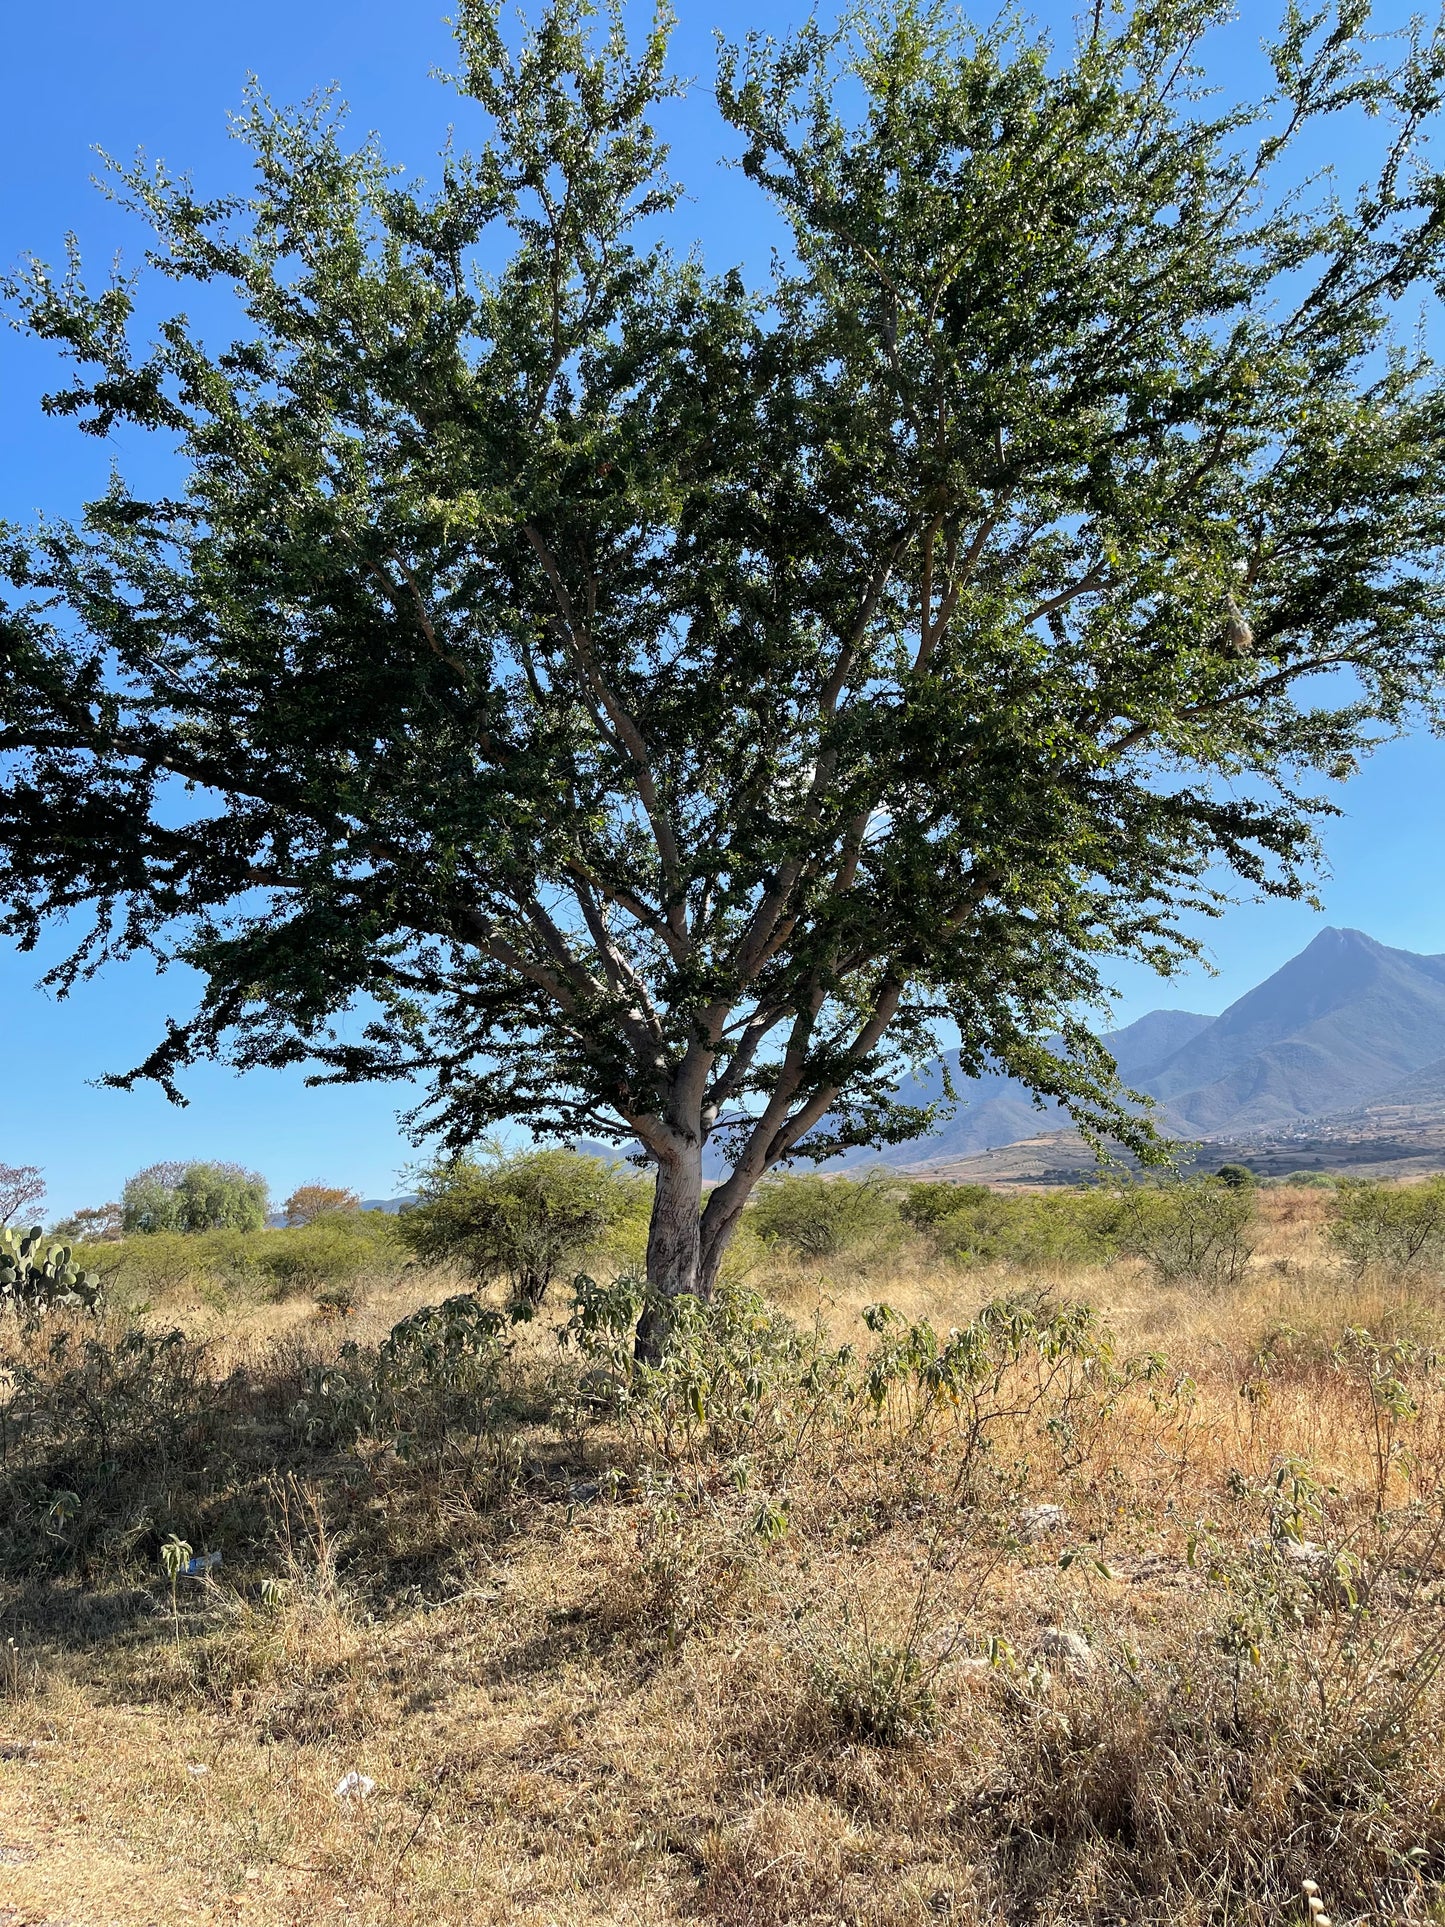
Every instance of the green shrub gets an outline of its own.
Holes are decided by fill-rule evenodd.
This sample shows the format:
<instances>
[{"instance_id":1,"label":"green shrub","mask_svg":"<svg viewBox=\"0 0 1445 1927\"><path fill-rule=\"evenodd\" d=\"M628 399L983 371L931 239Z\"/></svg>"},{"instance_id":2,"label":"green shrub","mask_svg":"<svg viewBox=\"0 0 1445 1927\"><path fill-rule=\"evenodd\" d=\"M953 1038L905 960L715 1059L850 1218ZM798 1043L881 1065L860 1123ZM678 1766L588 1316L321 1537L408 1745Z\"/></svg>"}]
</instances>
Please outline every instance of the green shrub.
<instances>
[{"instance_id":1,"label":"green shrub","mask_svg":"<svg viewBox=\"0 0 1445 1927\"><path fill-rule=\"evenodd\" d=\"M901 1220L893 1182L875 1174L859 1180L811 1172L774 1176L758 1188L751 1209L752 1226L765 1244L782 1246L801 1257L812 1259L828 1258L895 1230Z\"/></svg>"},{"instance_id":2,"label":"green shrub","mask_svg":"<svg viewBox=\"0 0 1445 1927\"><path fill-rule=\"evenodd\" d=\"M937 1728L939 1711L936 1685L937 1665L931 1665L918 1644L911 1640L896 1644L874 1636L865 1628L840 1640L812 1660L812 1684L830 1719L846 1736L877 1746L892 1746L913 1738L928 1738Z\"/></svg>"},{"instance_id":3,"label":"green shrub","mask_svg":"<svg viewBox=\"0 0 1445 1927\"><path fill-rule=\"evenodd\" d=\"M1231 1162L1221 1165L1215 1173L1215 1181L1232 1189L1243 1189L1253 1187L1257 1182L1256 1174L1246 1165Z\"/></svg>"},{"instance_id":4,"label":"green shrub","mask_svg":"<svg viewBox=\"0 0 1445 1927\"><path fill-rule=\"evenodd\" d=\"M955 1184L939 1181L926 1181L910 1184L899 1206L901 1219L912 1228L932 1233L947 1220L965 1210L989 1206L996 1195L987 1186L975 1184Z\"/></svg>"},{"instance_id":5,"label":"green shrub","mask_svg":"<svg viewBox=\"0 0 1445 1927\"><path fill-rule=\"evenodd\" d=\"M212 1161L187 1163L169 1162L149 1166L128 1180L122 1192L122 1220L125 1233L157 1234L169 1232L196 1233L219 1229L258 1231L265 1225L270 1198L265 1179L232 1163Z\"/></svg>"},{"instance_id":6,"label":"green shrub","mask_svg":"<svg viewBox=\"0 0 1445 1927\"><path fill-rule=\"evenodd\" d=\"M1053 1192L1004 1194L981 1186L926 1183L911 1186L900 1207L904 1220L927 1235L940 1255L962 1265L1008 1264L1023 1267L1045 1264L1102 1264L1117 1252L1122 1209L1119 1193L1099 1188L1070 1189Z\"/></svg>"},{"instance_id":7,"label":"green shrub","mask_svg":"<svg viewBox=\"0 0 1445 1927\"><path fill-rule=\"evenodd\" d=\"M395 1220L377 1211L340 1216L297 1228L267 1228L256 1231L217 1230L204 1233L161 1232L130 1237L118 1246L102 1247L86 1256L102 1262L131 1297L162 1302L185 1290L227 1296L247 1294L281 1298L310 1291L324 1303L353 1304L364 1281L385 1278L397 1274L407 1257Z\"/></svg>"},{"instance_id":8,"label":"green shrub","mask_svg":"<svg viewBox=\"0 0 1445 1927\"><path fill-rule=\"evenodd\" d=\"M400 1213L399 1231L409 1248L424 1261L454 1263L479 1284L506 1279L514 1308L528 1313L540 1305L554 1276L576 1268L623 1221L637 1214L644 1181L599 1158L561 1149L507 1154L493 1148L484 1159L458 1157L439 1161L421 1173L418 1202Z\"/></svg>"},{"instance_id":9,"label":"green shrub","mask_svg":"<svg viewBox=\"0 0 1445 1927\"><path fill-rule=\"evenodd\" d=\"M1248 1235L1255 1213L1254 1187L1233 1187L1210 1178L1193 1178L1157 1187L1141 1187L1127 1194L1121 1204L1119 1247L1124 1254L1142 1259L1163 1284L1197 1283L1213 1290L1232 1286L1242 1279L1254 1249Z\"/></svg>"},{"instance_id":10,"label":"green shrub","mask_svg":"<svg viewBox=\"0 0 1445 1927\"><path fill-rule=\"evenodd\" d=\"M179 1233L159 1232L144 1236L134 1236L124 1241L115 1252L117 1281L131 1293L150 1300L164 1299L186 1287L215 1282L216 1272L207 1240Z\"/></svg>"},{"instance_id":11,"label":"green shrub","mask_svg":"<svg viewBox=\"0 0 1445 1927\"><path fill-rule=\"evenodd\" d=\"M257 1237L243 1257L249 1268L278 1298L307 1292L338 1308L349 1309L355 1302L357 1287L364 1276L394 1268L404 1252L395 1223L379 1212L324 1217L301 1227L273 1229Z\"/></svg>"},{"instance_id":12,"label":"green shrub","mask_svg":"<svg viewBox=\"0 0 1445 1927\"><path fill-rule=\"evenodd\" d=\"M1354 1271L1377 1270L1397 1280L1445 1271L1445 1177L1435 1177L1420 1183L1340 1182L1332 1213L1330 1237Z\"/></svg>"}]
</instances>

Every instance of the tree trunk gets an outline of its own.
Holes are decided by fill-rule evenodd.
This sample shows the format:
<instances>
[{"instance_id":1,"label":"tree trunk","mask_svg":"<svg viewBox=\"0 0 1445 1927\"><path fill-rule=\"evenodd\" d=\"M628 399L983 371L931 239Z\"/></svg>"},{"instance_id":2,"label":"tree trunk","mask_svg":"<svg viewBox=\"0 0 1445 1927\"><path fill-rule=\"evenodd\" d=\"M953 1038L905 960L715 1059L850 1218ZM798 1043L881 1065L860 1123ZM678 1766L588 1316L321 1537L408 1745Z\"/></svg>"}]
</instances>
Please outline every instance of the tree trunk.
<instances>
[{"instance_id":1,"label":"tree trunk","mask_svg":"<svg viewBox=\"0 0 1445 1927\"><path fill-rule=\"evenodd\" d=\"M659 1160L646 1257L648 1300L638 1327L634 1354L640 1363L657 1364L671 1324L670 1303L683 1294L701 1295L701 1235L702 1147L700 1138L678 1139Z\"/></svg>"},{"instance_id":2,"label":"tree trunk","mask_svg":"<svg viewBox=\"0 0 1445 1927\"><path fill-rule=\"evenodd\" d=\"M722 1259L741 1221L744 1208L754 1186L750 1184L745 1189L733 1179L724 1187L720 1187L710 1196L708 1209L703 1213L699 1296L710 1300L716 1285Z\"/></svg>"}]
</instances>

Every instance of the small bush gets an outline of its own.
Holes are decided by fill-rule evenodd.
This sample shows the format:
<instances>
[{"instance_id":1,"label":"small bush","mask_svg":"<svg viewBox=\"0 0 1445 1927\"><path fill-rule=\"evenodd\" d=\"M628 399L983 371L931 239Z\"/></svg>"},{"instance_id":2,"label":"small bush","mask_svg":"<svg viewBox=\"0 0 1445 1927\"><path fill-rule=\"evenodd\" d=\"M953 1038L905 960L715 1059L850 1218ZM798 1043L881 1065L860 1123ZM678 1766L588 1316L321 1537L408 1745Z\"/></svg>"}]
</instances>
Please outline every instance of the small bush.
<instances>
[{"instance_id":1,"label":"small bush","mask_svg":"<svg viewBox=\"0 0 1445 1927\"><path fill-rule=\"evenodd\" d=\"M1333 1208L1330 1236L1356 1274L1374 1269L1395 1280L1441 1273L1445 1268L1445 1176L1414 1184L1342 1181Z\"/></svg>"},{"instance_id":2,"label":"small bush","mask_svg":"<svg viewBox=\"0 0 1445 1927\"><path fill-rule=\"evenodd\" d=\"M1120 1223L1120 1250L1145 1262L1162 1284L1197 1283L1213 1290L1237 1285L1243 1277L1254 1251L1248 1235L1255 1211L1254 1187L1232 1187L1212 1179L1195 1178L1159 1187L1136 1189L1124 1200Z\"/></svg>"},{"instance_id":3,"label":"small bush","mask_svg":"<svg viewBox=\"0 0 1445 1927\"><path fill-rule=\"evenodd\" d=\"M750 1210L754 1229L766 1244L784 1247L803 1259L830 1258L895 1230L900 1221L898 1204L890 1182L872 1175L860 1181L813 1172L775 1176L759 1187Z\"/></svg>"},{"instance_id":4,"label":"small bush","mask_svg":"<svg viewBox=\"0 0 1445 1927\"><path fill-rule=\"evenodd\" d=\"M1258 1182L1255 1174L1248 1166L1238 1163L1225 1163L1219 1167L1215 1174L1216 1181L1231 1189L1248 1189Z\"/></svg>"},{"instance_id":5,"label":"small bush","mask_svg":"<svg viewBox=\"0 0 1445 1927\"><path fill-rule=\"evenodd\" d=\"M307 1292L344 1307L354 1302L360 1281L367 1275L395 1267L403 1253L394 1223L379 1212L358 1215L325 1217L294 1229L274 1230L255 1240L249 1252L240 1256L277 1297Z\"/></svg>"},{"instance_id":6,"label":"small bush","mask_svg":"<svg viewBox=\"0 0 1445 1927\"><path fill-rule=\"evenodd\" d=\"M876 1745L895 1745L911 1738L929 1736L936 1730L939 1712L933 1671L912 1643L894 1644L863 1635L843 1640L813 1662L813 1685L834 1724L850 1737Z\"/></svg>"}]
</instances>

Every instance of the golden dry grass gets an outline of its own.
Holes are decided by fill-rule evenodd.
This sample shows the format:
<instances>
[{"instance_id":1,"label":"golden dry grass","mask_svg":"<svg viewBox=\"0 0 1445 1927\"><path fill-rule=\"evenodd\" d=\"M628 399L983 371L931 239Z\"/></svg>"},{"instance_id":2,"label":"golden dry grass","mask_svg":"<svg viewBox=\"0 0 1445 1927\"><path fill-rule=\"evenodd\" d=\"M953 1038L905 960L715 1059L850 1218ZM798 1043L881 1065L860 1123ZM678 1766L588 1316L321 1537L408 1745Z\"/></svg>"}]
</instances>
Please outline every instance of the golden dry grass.
<instances>
[{"instance_id":1,"label":"golden dry grass","mask_svg":"<svg viewBox=\"0 0 1445 1927\"><path fill-rule=\"evenodd\" d=\"M1445 1328L1434 1294L1343 1278L1323 1242L1319 1194L1270 1193L1246 1284L1214 1299L1154 1285L1133 1265L1027 1280L946 1270L911 1246L866 1265L771 1265L764 1284L795 1321L866 1350L861 1308L881 1298L945 1330L1020 1283L1098 1306L1119 1360L1159 1352L1158 1365L1066 1408L1058 1380L1029 1408L1030 1367L1004 1380L985 1449L968 1454L957 1409L899 1376L879 1404L770 1390L778 1422L679 1419L662 1445L640 1420L557 1417L576 1368L533 1326L511 1362L504 1422L431 1460L382 1433L306 1446L293 1410L343 1341L369 1348L438 1284L417 1277L388 1287L344 1322L295 1304L222 1310L179 1293L163 1313L211 1341L207 1408L173 1436L174 1471L106 1472L109 1521L83 1571L59 1544L49 1567L16 1523L0 1632L16 1641L0 1701L0 1921L167 1927L184 1922L510 1924L675 1923L1269 1921L1303 1917L1299 1883L1317 1877L1335 1920L1445 1919L1445 1713L1435 1666L1445 1632L1445 1379L1433 1350ZM219 1584L185 1584L178 1637L153 1544L210 1481L229 1496L203 1523L228 1552ZM66 1471L58 1460L9 1490L34 1512ZM1400 1349L1367 1355L1341 1339L1356 1325ZM1058 1505L1063 1529L1030 1531L1027 1507ZM352 1770L376 1783L365 1799L334 1792Z\"/></svg>"}]
</instances>

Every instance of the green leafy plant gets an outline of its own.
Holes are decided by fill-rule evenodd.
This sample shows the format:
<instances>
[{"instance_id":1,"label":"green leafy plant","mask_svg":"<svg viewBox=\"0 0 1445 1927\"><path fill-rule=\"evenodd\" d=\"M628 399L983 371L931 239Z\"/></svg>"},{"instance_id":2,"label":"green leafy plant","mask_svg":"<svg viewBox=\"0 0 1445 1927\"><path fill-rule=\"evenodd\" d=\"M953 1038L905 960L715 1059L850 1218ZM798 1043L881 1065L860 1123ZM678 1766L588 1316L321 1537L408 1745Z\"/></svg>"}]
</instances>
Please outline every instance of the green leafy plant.
<instances>
[{"instance_id":1,"label":"green leafy plant","mask_svg":"<svg viewBox=\"0 0 1445 1927\"><path fill-rule=\"evenodd\" d=\"M178 1596L179 1581L193 1555L193 1547L172 1532L162 1545L160 1553L161 1562L169 1582L175 1642L178 1648L180 1641L180 1626Z\"/></svg>"},{"instance_id":2,"label":"green leafy plant","mask_svg":"<svg viewBox=\"0 0 1445 1927\"><path fill-rule=\"evenodd\" d=\"M1231 1189L1248 1189L1257 1183L1256 1175L1247 1165L1236 1163L1226 1163L1219 1166L1214 1175L1217 1182Z\"/></svg>"},{"instance_id":3,"label":"green leafy plant","mask_svg":"<svg viewBox=\"0 0 1445 1927\"><path fill-rule=\"evenodd\" d=\"M752 1224L766 1244L779 1245L806 1259L826 1259L886 1235L900 1223L895 1184L879 1174L859 1180L813 1173L800 1173L772 1177L756 1192L751 1209Z\"/></svg>"},{"instance_id":4,"label":"green leafy plant","mask_svg":"<svg viewBox=\"0 0 1445 1927\"><path fill-rule=\"evenodd\" d=\"M1355 1273L1375 1270L1399 1282L1445 1272L1445 1177L1433 1177L1419 1183L1341 1181L1337 1190L1329 1226L1331 1240Z\"/></svg>"},{"instance_id":5,"label":"green leafy plant","mask_svg":"<svg viewBox=\"0 0 1445 1927\"><path fill-rule=\"evenodd\" d=\"M1124 1205L1119 1191L1100 1186L1063 1188L1045 1193L1007 1192L980 1185L952 1185L945 1182L911 1184L899 1205L904 1221L927 1238L939 1255L961 1265L1006 1264L1021 1268L1044 1265L1105 1263L1118 1252Z\"/></svg>"},{"instance_id":6,"label":"green leafy plant","mask_svg":"<svg viewBox=\"0 0 1445 1927\"><path fill-rule=\"evenodd\" d=\"M559 1149L507 1153L495 1148L486 1158L452 1157L430 1166L420 1176L417 1202L400 1213L400 1235L420 1260L454 1264L479 1283L506 1279L514 1311L529 1317L541 1303L557 1274L575 1270L592 1248L643 1202L641 1181L599 1158Z\"/></svg>"},{"instance_id":7,"label":"green leafy plant","mask_svg":"<svg viewBox=\"0 0 1445 1927\"><path fill-rule=\"evenodd\" d=\"M255 1232L265 1226L269 1194L265 1179L232 1163L213 1161L188 1163L170 1162L150 1166L128 1179L122 1194L122 1221L125 1232L151 1234L167 1232L195 1233L223 1229Z\"/></svg>"},{"instance_id":8,"label":"green leafy plant","mask_svg":"<svg viewBox=\"0 0 1445 1927\"><path fill-rule=\"evenodd\" d=\"M1226 1185L1208 1178L1192 1178L1154 1187L1138 1187L1126 1196L1120 1220L1119 1248L1126 1254L1143 1260L1162 1284L1195 1284L1214 1291L1235 1286L1243 1279L1254 1251L1250 1232L1256 1212L1255 1187Z\"/></svg>"}]
</instances>

